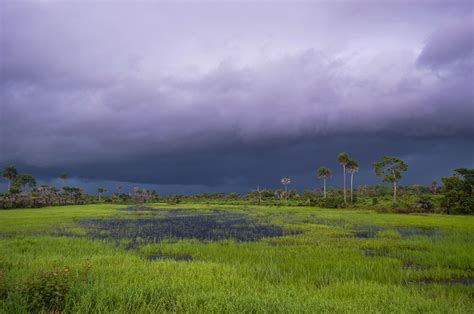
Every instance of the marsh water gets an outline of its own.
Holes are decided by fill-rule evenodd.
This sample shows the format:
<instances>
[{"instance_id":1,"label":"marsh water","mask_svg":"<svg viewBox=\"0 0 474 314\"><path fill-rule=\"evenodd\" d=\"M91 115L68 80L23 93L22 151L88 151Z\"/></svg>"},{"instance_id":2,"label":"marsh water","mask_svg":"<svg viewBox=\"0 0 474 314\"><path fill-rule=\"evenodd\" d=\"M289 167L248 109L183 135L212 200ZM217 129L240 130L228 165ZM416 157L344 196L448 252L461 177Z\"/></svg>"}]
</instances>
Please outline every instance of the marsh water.
<instances>
[{"instance_id":1,"label":"marsh water","mask_svg":"<svg viewBox=\"0 0 474 314\"><path fill-rule=\"evenodd\" d=\"M165 211L155 210L142 215L134 213L134 218L93 219L81 220L80 224L86 228L88 235L94 238L119 240L126 239L146 243L156 243L165 240L172 240L195 239L202 241L234 240L240 242L258 241L265 237L276 237L301 233L297 230L287 230L280 226L261 222L244 215L225 212L198 213L190 211L179 210ZM139 212L144 211L148 208L129 208L128 212ZM147 218L137 218L145 215Z\"/></svg>"}]
</instances>

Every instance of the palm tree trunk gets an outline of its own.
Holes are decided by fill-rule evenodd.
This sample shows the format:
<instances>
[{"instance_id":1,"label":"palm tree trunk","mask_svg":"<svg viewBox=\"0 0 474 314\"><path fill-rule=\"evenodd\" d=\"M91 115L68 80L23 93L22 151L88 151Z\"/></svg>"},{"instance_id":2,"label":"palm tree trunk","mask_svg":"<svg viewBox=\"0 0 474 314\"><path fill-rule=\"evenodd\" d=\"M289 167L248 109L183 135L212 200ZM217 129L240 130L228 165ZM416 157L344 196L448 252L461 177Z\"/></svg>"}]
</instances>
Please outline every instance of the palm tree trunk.
<instances>
[{"instance_id":1,"label":"palm tree trunk","mask_svg":"<svg viewBox=\"0 0 474 314\"><path fill-rule=\"evenodd\" d=\"M8 188L7 192L10 192L11 186L11 180L8 180Z\"/></svg>"},{"instance_id":2,"label":"palm tree trunk","mask_svg":"<svg viewBox=\"0 0 474 314\"><path fill-rule=\"evenodd\" d=\"M350 190L350 199L352 205L353 202L353 177L354 173L352 171L351 175Z\"/></svg>"},{"instance_id":3,"label":"palm tree trunk","mask_svg":"<svg viewBox=\"0 0 474 314\"><path fill-rule=\"evenodd\" d=\"M258 199L258 204L260 205L262 200L261 197L261 192L259 186L257 187Z\"/></svg>"},{"instance_id":4,"label":"palm tree trunk","mask_svg":"<svg viewBox=\"0 0 474 314\"><path fill-rule=\"evenodd\" d=\"M344 164L343 166L343 191L344 199L344 203L347 203L346 196L346 168Z\"/></svg>"},{"instance_id":5,"label":"palm tree trunk","mask_svg":"<svg viewBox=\"0 0 474 314\"><path fill-rule=\"evenodd\" d=\"M398 182L394 181L394 192L393 197L395 203L397 200L397 183Z\"/></svg>"},{"instance_id":6,"label":"palm tree trunk","mask_svg":"<svg viewBox=\"0 0 474 314\"><path fill-rule=\"evenodd\" d=\"M286 184L285 186L285 192L286 200L288 200L288 189Z\"/></svg>"},{"instance_id":7,"label":"palm tree trunk","mask_svg":"<svg viewBox=\"0 0 474 314\"><path fill-rule=\"evenodd\" d=\"M323 178L324 186L324 199L326 199L326 177Z\"/></svg>"}]
</instances>

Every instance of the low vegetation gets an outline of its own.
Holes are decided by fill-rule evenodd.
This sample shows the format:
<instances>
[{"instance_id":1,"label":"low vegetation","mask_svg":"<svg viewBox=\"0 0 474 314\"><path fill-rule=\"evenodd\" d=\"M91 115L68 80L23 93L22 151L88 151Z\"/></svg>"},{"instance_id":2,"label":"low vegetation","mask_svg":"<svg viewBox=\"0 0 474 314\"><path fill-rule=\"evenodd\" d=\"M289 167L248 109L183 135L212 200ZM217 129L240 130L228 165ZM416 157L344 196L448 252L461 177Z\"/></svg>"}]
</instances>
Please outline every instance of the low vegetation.
<instances>
[{"instance_id":1,"label":"low vegetation","mask_svg":"<svg viewBox=\"0 0 474 314\"><path fill-rule=\"evenodd\" d=\"M225 193L206 193L198 195L169 195L163 196L154 191L136 188L126 194L120 186L112 195L105 195L108 191L104 188L97 188L97 195L86 195L80 188L64 185L61 189L44 184L36 187L36 180L31 174L18 174L15 166L9 166L4 169L3 174L4 179L8 180L8 189L7 193L0 194L0 209L39 207L59 205L70 205L100 203L112 203L127 204L163 202L171 204L188 203L251 205L302 206L313 206L327 208L350 208L373 209L378 211L387 212L409 213L414 212L458 214L470 214L474 212L474 169L459 168L455 170L453 176L442 178L442 187L435 180L430 188L418 185L408 186L398 186L403 174L408 170L408 164L396 157L385 156L382 161L373 164L376 175L383 177L383 182L391 183L392 187L382 185L372 186L365 185L354 188L354 176L359 170L359 164L346 153L341 153L337 160L343 167L343 189L327 187L327 181L332 175L332 170L325 166L319 167L316 177L323 180L323 188L312 190L307 189L302 192L288 188L291 183L291 178L285 177L280 180L285 189L272 190L259 188L241 196L235 192ZM348 199L346 184L346 173L350 173L350 191ZM68 177L66 173L61 173L59 177L64 184Z\"/></svg>"},{"instance_id":2,"label":"low vegetation","mask_svg":"<svg viewBox=\"0 0 474 314\"><path fill-rule=\"evenodd\" d=\"M40 209L16 209L0 211L0 313L45 312L185 312L198 313L221 312L283 312L287 313L324 312L369 313L395 312L470 313L473 307L474 231L474 216L425 214L421 215L401 215L357 209L325 209L316 207L282 206L185 204L175 205L150 203L145 206L131 206L108 204L45 207Z\"/></svg>"},{"instance_id":3,"label":"low vegetation","mask_svg":"<svg viewBox=\"0 0 474 314\"><path fill-rule=\"evenodd\" d=\"M99 188L96 195L88 195L79 188L67 186L68 174L61 173L62 188L39 184L32 175L18 172L14 166L6 167L2 175L8 182L8 191L0 197L0 229L0 313L66 313L113 312L126 313L187 312L191 313L232 312L257 313L263 312L302 313L324 312L369 313L391 312L472 313L474 296L474 216L474 169L455 169L453 176L442 178L442 186L435 182L429 187L399 185L400 180L409 167L399 158L386 156L374 165L374 173L392 186L354 186L354 178L359 170L359 163L344 152L336 159L342 167L343 185L340 190L326 184L334 172L323 165L314 176L322 181L323 189L298 191L290 188L292 181L290 177L281 178L283 189L273 190L259 188L244 195L219 193L195 195L160 195L156 192L137 188L125 193L121 188L111 194L104 188Z\"/></svg>"}]
</instances>

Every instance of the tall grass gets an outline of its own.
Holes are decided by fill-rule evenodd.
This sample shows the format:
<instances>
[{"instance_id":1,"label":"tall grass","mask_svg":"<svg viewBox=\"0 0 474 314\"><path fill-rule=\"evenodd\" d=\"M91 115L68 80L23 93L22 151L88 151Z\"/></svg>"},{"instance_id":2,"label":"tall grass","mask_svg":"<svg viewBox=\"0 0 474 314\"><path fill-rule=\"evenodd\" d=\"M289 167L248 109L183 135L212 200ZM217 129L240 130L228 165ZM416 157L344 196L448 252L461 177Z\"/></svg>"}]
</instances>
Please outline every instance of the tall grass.
<instances>
[{"instance_id":1,"label":"tall grass","mask_svg":"<svg viewBox=\"0 0 474 314\"><path fill-rule=\"evenodd\" d=\"M27 312L28 306L26 299L16 291L30 279L42 272L59 270L67 266L75 280L66 297L64 312L97 312L140 313L173 312L205 313L216 312L288 313L323 312L369 313L394 312L470 313L474 307L474 286L465 284L449 284L447 280L453 278L472 278L474 266L474 217L431 215L424 216L410 215L378 214L370 211L328 210L300 207L282 208L227 206L227 210L238 213L246 213L265 222L303 230L302 234L273 238L266 238L258 242L237 242L230 240L206 243L191 239L142 245L138 250L127 250L113 242L89 239L76 223L80 218L109 217L123 213L117 206L90 205L21 210L0 211L0 285L6 292L3 296L0 290L0 312L11 313ZM436 236L416 235L405 236L396 231L399 226L436 228ZM374 225L381 227L373 238L353 238L355 228ZM171 259L151 261L145 257L156 253L192 256L193 261L175 261ZM213 211L223 207L189 204L178 207L199 211ZM78 237L56 236L56 226L73 231ZM155 207L170 209L175 207L156 203ZM88 276L83 280L81 275L90 268Z\"/></svg>"}]
</instances>

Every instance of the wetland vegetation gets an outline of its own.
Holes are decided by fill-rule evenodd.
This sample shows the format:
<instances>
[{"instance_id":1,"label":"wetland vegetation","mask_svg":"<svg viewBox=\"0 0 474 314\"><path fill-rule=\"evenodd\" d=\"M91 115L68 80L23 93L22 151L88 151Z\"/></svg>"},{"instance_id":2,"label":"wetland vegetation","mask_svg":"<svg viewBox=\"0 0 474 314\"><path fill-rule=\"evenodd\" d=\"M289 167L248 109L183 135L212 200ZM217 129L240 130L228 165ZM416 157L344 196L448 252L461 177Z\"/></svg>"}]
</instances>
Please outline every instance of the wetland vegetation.
<instances>
[{"instance_id":1,"label":"wetland vegetation","mask_svg":"<svg viewBox=\"0 0 474 314\"><path fill-rule=\"evenodd\" d=\"M0 210L0 313L49 312L113 312L126 313L185 312L189 313L234 312L254 313L267 312L299 313L322 312L366 313L397 312L471 313L474 306L474 217L469 215L473 210L473 169L459 168L452 177L442 178L443 186L400 186L398 182L408 166L398 158L388 156L374 165L375 173L393 186L353 186L353 178L359 167L357 162L342 152L337 161L343 166L344 188L328 188L326 182L332 173L328 167L321 167L315 176L323 181L323 189L299 191L288 188L293 181L287 176L280 180L284 188L275 191L259 188L246 194L160 195L153 191L135 189L131 192L107 194L107 189L99 188L96 195L87 195L78 188L63 186L61 190L45 185L36 186L36 179L28 174L18 174L15 167L7 167L2 175L9 180L9 192L0 197L0 203L5 210ZM346 170L350 175L350 186L345 185ZM67 180L67 174L61 174L61 180Z\"/></svg>"},{"instance_id":2,"label":"wetland vegetation","mask_svg":"<svg viewBox=\"0 0 474 314\"><path fill-rule=\"evenodd\" d=\"M11 313L33 311L94 312L349 312L411 312L470 313L473 307L474 247L474 216L424 214L403 215L356 209L326 209L314 207L286 206L179 204L150 203L146 206L132 206L109 204L46 207L41 209L20 209L0 211L0 312Z\"/></svg>"}]
</instances>

